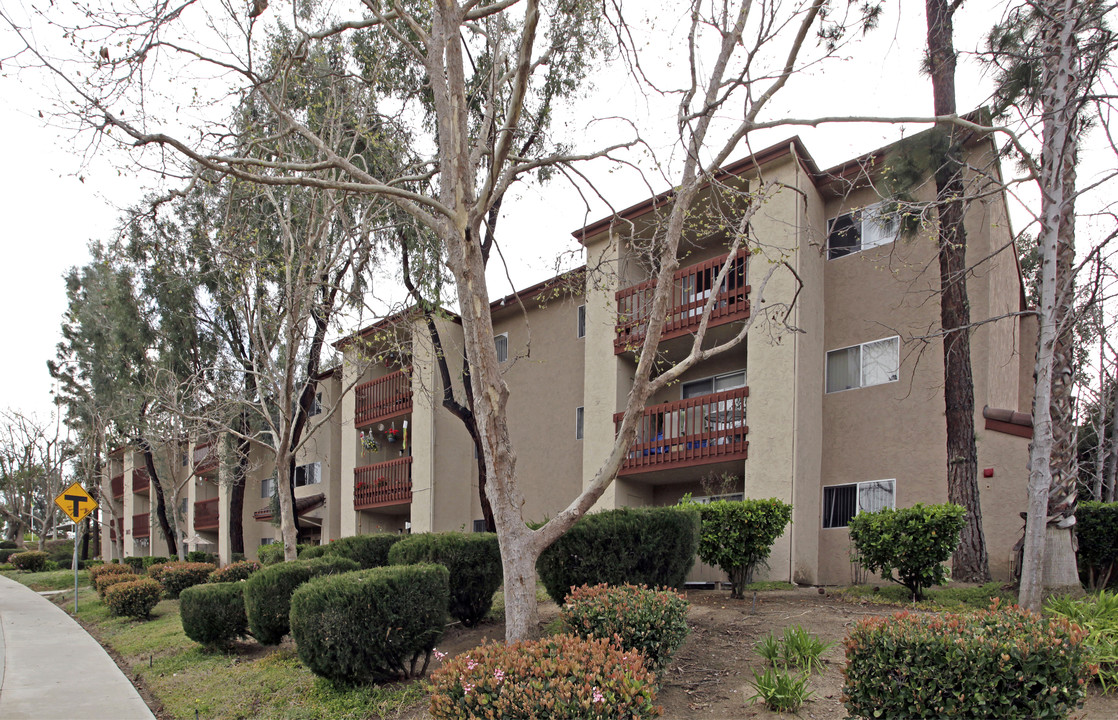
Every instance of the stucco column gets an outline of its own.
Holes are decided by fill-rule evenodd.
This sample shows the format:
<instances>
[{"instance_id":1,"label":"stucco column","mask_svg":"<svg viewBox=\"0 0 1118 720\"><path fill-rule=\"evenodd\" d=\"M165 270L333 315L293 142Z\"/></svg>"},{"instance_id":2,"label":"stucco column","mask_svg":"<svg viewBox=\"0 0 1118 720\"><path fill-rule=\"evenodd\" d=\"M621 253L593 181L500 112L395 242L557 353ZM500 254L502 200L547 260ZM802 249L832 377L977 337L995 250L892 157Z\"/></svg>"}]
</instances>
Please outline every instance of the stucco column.
<instances>
[{"instance_id":1,"label":"stucco column","mask_svg":"<svg viewBox=\"0 0 1118 720\"><path fill-rule=\"evenodd\" d=\"M228 444L224 440L215 441L220 459L218 473L218 504L219 512L218 535L218 552L219 564L223 567L232 561L231 551L230 525L232 484L229 475L231 466L228 450Z\"/></svg>"},{"instance_id":2,"label":"stucco column","mask_svg":"<svg viewBox=\"0 0 1118 720\"><path fill-rule=\"evenodd\" d=\"M336 494L340 508L339 531L341 538L358 534L354 504L354 472L356 465L358 434L355 426L356 408L356 398L355 385L359 381L358 368L351 360L347 351L343 361L342 389L345 389L340 400L338 428L340 428L340 454L338 490Z\"/></svg>"},{"instance_id":3,"label":"stucco column","mask_svg":"<svg viewBox=\"0 0 1118 720\"><path fill-rule=\"evenodd\" d=\"M436 376L436 364L433 348L426 328L418 323L413 328L412 357L413 369L411 378L413 395L412 426L409 430L412 447L412 500L410 513L411 533L433 532L435 528L435 513L436 431L434 393L439 386Z\"/></svg>"}]
</instances>

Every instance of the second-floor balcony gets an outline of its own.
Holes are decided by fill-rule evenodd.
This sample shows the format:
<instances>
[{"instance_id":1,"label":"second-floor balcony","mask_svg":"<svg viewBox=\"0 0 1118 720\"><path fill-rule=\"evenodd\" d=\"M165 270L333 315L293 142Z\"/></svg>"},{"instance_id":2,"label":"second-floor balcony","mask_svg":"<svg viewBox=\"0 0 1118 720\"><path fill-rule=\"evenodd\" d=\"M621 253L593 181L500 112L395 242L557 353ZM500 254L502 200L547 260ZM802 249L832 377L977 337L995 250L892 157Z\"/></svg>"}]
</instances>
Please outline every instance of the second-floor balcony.
<instances>
[{"instance_id":1,"label":"second-floor balcony","mask_svg":"<svg viewBox=\"0 0 1118 720\"><path fill-rule=\"evenodd\" d=\"M111 478L111 488L114 499L119 499L123 497L124 493L124 474L122 473Z\"/></svg>"},{"instance_id":2,"label":"second-floor balcony","mask_svg":"<svg viewBox=\"0 0 1118 720\"><path fill-rule=\"evenodd\" d=\"M197 531L216 531L219 526L219 497L207 500L199 501L194 503L194 529Z\"/></svg>"},{"instance_id":3,"label":"second-floor balcony","mask_svg":"<svg viewBox=\"0 0 1118 720\"><path fill-rule=\"evenodd\" d=\"M119 537L123 537L123 528L124 518L118 518L110 522L110 540L114 541Z\"/></svg>"},{"instance_id":4,"label":"second-floor balcony","mask_svg":"<svg viewBox=\"0 0 1118 720\"><path fill-rule=\"evenodd\" d=\"M134 514L132 520L132 534L134 538L141 538L150 537L150 513Z\"/></svg>"},{"instance_id":5,"label":"second-floor balcony","mask_svg":"<svg viewBox=\"0 0 1118 720\"><path fill-rule=\"evenodd\" d=\"M412 501L412 482L411 477L412 457L409 456L371 465L360 467L354 470L354 508L360 510L406 504Z\"/></svg>"},{"instance_id":6,"label":"second-floor balcony","mask_svg":"<svg viewBox=\"0 0 1118 720\"><path fill-rule=\"evenodd\" d=\"M746 458L748 446L746 416L746 400L748 396L748 387L734 389L648 407L639 420L636 438L619 473L623 475L686 467ZM619 428L623 414L615 414L615 426Z\"/></svg>"},{"instance_id":7,"label":"second-floor balcony","mask_svg":"<svg viewBox=\"0 0 1118 720\"><path fill-rule=\"evenodd\" d=\"M399 370L382 377L358 385L355 389L355 427L363 427L376 422L400 416L412 410L413 402L410 371Z\"/></svg>"},{"instance_id":8,"label":"second-floor balcony","mask_svg":"<svg viewBox=\"0 0 1118 720\"><path fill-rule=\"evenodd\" d=\"M681 268L675 274L671 301L663 326L661 340L667 340L695 332L701 321L705 307L712 294L716 280L730 254L726 254L706 261ZM644 342L650 317L655 281L650 280L619 290L616 294L618 316L616 325L615 352L619 354L628 350L639 350ZM726 276L715 293L708 328L749 318L750 306L748 295L750 289L746 282L746 263L750 252L743 248L732 259Z\"/></svg>"},{"instance_id":9,"label":"second-floor balcony","mask_svg":"<svg viewBox=\"0 0 1118 720\"><path fill-rule=\"evenodd\" d=\"M148 493L150 486L150 477L145 469L134 469L132 476L132 489L133 493Z\"/></svg>"}]
</instances>

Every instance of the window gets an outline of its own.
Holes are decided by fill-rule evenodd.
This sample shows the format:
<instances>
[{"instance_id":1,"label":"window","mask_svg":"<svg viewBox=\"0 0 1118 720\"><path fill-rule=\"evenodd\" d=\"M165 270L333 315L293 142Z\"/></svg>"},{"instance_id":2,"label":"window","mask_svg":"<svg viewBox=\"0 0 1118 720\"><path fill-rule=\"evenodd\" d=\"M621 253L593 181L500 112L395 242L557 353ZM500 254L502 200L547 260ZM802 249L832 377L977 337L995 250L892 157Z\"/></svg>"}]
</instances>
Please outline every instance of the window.
<instances>
[{"instance_id":1,"label":"window","mask_svg":"<svg viewBox=\"0 0 1118 720\"><path fill-rule=\"evenodd\" d=\"M831 528L846 527L854 516L861 512L875 512L883 509L895 507L895 480L890 479L833 486L824 486L823 491L823 528Z\"/></svg>"},{"instance_id":2,"label":"window","mask_svg":"<svg viewBox=\"0 0 1118 720\"><path fill-rule=\"evenodd\" d=\"M834 259L892 242L896 239L899 229L899 219L894 215L888 213L886 203L878 203L853 212L838 216L829 222L828 233L828 259Z\"/></svg>"},{"instance_id":3,"label":"window","mask_svg":"<svg viewBox=\"0 0 1118 720\"><path fill-rule=\"evenodd\" d=\"M264 546L272 544L276 542L276 539L270 538L265 537L260 539L259 544L260 546Z\"/></svg>"},{"instance_id":4,"label":"window","mask_svg":"<svg viewBox=\"0 0 1118 720\"><path fill-rule=\"evenodd\" d=\"M576 407L575 428L575 438L580 441L584 436L584 407Z\"/></svg>"},{"instance_id":5,"label":"window","mask_svg":"<svg viewBox=\"0 0 1118 720\"><path fill-rule=\"evenodd\" d=\"M899 337L893 337L827 352L826 365L826 392L830 393L893 382L899 380Z\"/></svg>"},{"instance_id":6,"label":"window","mask_svg":"<svg viewBox=\"0 0 1118 720\"><path fill-rule=\"evenodd\" d=\"M506 362L508 358L508 334L506 333L495 336L495 343L498 363Z\"/></svg>"},{"instance_id":7,"label":"window","mask_svg":"<svg viewBox=\"0 0 1118 720\"><path fill-rule=\"evenodd\" d=\"M276 478L273 477L262 480L261 485L261 498L270 499L275 494L276 486Z\"/></svg>"},{"instance_id":8,"label":"window","mask_svg":"<svg viewBox=\"0 0 1118 720\"><path fill-rule=\"evenodd\" d=\"M683 383L681 390L681 398L686 399L728 390L744 387L746 380L745 370Z\"/></svg>"},{"instance_id":9,"label":"window","mask_svg":"<svg viewBox=\"0 0 1118 720\"><path fill-rule=\"evenodd\" d=\"M576 331L577 333L576 338L585 338L586 332L586 309L584 304L577 307L577 324Z\"/></svg>"},{"instance_id":10,"label":"window","mask_svg":"<svg viewBox=\"0 0 1118 720\"><path fill-rule=\"evenodd\" d=\"M320 463L316 462L296 467L295 478L295 486L297 487L321 483Z\"/></svg>"},{"instance_id":11,"label":"window","mask_svg":"<svg viewBox=\"0 0 1118 720\"><path fill-rule=\"evenodd\" d=\"M694 496L690 499L697 504L709 504L710 502L721 501L743 502L744 498L744 493L732 493L730 494L708 496Z\"/></svg>"},{"instance_id":12,"label":"window","mask_svg":"<svg viewBox=\"0 0 1118 720\"><path fill-rule=\"evenodd\" d=\"M487 531L486 523L484 519L478 519L473 521L473 532L478 533Z\"/></svg>"},{"instance_id":13,"label":"window","mask_svg":"<svg viewBox=\"0 0 1118 720\"><path fill-rule=\"evenodd\" d=\"M309 415L314 416L319 414L323 411L322 404L322 399L323 395L322 392L317 392L310 408Z\"/></svg>"}]
</instances>

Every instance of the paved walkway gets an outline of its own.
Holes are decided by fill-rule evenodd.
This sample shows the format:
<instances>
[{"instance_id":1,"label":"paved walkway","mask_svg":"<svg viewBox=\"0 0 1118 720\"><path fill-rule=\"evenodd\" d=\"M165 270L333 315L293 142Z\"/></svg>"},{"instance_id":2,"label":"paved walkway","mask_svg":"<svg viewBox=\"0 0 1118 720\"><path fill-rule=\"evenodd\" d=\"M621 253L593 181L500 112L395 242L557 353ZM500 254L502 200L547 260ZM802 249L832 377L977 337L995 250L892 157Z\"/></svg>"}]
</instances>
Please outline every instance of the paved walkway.
<instances>
[{"instance_id":1,"label":"paved walkway","mask_svg":"<svg viewBox=\"0 0 1118 720\"><path fill-rule=\"evenodd\" d=\"M109 720L155 720L152 714L134 687L103 648L69 615L50 601L11 579L0 575L0 718L7 720L27 719L38 720L102 719Z\"/></svg>"}]
</instances>

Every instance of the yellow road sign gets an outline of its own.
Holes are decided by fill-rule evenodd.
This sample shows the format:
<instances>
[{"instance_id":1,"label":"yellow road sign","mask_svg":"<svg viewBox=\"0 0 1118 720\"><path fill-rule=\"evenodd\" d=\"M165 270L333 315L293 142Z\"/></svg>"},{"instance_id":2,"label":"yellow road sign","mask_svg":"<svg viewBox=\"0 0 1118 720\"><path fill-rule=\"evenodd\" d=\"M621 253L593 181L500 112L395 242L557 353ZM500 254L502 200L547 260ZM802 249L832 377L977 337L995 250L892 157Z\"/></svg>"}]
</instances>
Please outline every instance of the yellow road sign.
<instances>
[{"instance_id":1,"label":"yellow road sign","mask_svg":"<svg viewBox=\"0 0 1118 720\"><path fill-rule=\"evenodd\" d=\"M99 506L98 504L79 483L76 482L55 498L55 502L74 523L78 523Z\"/></svg>"}]
</instances>

